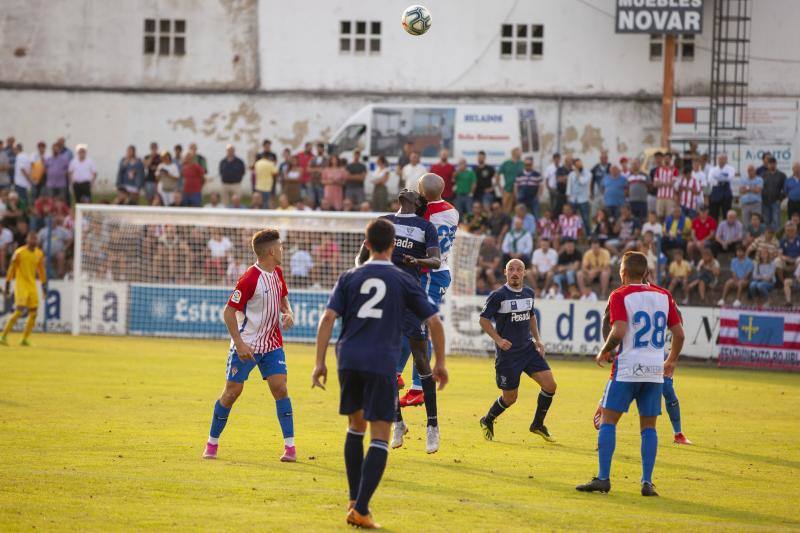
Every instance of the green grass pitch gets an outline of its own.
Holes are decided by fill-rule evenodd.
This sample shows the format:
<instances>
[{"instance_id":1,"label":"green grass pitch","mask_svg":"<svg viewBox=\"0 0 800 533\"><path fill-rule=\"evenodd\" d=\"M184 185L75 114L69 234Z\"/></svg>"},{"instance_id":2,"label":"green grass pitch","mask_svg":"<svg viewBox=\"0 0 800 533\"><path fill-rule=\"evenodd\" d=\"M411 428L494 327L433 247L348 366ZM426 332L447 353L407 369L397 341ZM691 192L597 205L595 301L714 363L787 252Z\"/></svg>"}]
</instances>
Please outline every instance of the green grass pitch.
<instances>
[{"instance_id":1,"label":"green grass pitch","mask_svg":"<svg viewBox=\"0 0 800 533\"><path fill-rule=\"evenodd\" d=\"M213 403L223 385L227 344L215 341L33 335L34 348L9 347L0 349L0 530L129 530L133 529L307 531L343 531L347 495L342 450L346 421L337 414L338 391L333 353L329 352L330 381L328 391L311 390L312 346L287 346L290 393L294 405L299 463L279 464L282 443L271 397L261 379L251 379L230 417L216 462L201 460ZM451 383L439 397L443 449L432 457L424 454L424 408L405 410L412 429L404 449L391 451L385 477L372 503L373 515L390 531L622 530L800 530L800 497L795 487L800 473L800 376L794 375L680 366L675 379L687 434L697 445L679 448L672 445L668 418L659 420L660 443L654 481L662 497L645 499L639 495L639 438L635 410L620 422L610 495L580 495L573 487L596 473L595 432L590 421L608 373L586 360L551 360L559 386L547 423L558 442L555 446L528 432L537 392L532 380L523 381L519 401L498 420L496 442L484 442L477 421L497 396L491 359L450 358Z\"/></svg>"}]
</instances>

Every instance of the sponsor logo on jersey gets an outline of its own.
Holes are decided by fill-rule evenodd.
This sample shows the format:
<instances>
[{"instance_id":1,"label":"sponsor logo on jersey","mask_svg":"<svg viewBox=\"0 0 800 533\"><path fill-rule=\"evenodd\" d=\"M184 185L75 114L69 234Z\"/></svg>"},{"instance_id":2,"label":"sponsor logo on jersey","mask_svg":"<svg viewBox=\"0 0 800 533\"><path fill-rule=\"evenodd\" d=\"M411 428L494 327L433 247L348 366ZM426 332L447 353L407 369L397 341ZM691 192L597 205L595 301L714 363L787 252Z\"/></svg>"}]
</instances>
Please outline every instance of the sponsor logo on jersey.
<instances>
[{"instance_id":1,"label":"sponsor logo on jersey","mask_svg":"<svg viewBox=\"0 0 800 533\"><path fill-rule=\"evenodd\" d=\"M632 373L633 376L641 376L657 374L661 374L663 371L663 367L656 365L644 365L640 363L633 368Z\"/></svg>"},{"instance_id":2,"label":"sponsor logo on jersey","mask_svg":"<svg viewBox=\"0 0 800 533\"><path fill-rule=\"evenodd\" d=\"M235 289L231 295L231 301L234 303L239 303L242 295L240 290L236 290Z\"/></svg>"},{"instance_id":3,"label":"sponsor logo on jersey","mask_svg":"<svg viewBox=\"0 0 800 533\"><path fill-rule=\"evenodd\" d=\"M400 248L411 249L414 247L414 241L407 239L399 239L399 238L395 240L395 246Z\"/></svg>"},{"instance_id":4,"label":"sponsor logo on jersey","mask_svg":"<svg viewBox=\"0 0 800 533\"><path fill-rule=\"evenodd\" d=\"M511 322L520 322L529 321L530 319L530 313L531 312L528 311L521 313L512 313L511 318Z\"/></svg>"}]
</instances>

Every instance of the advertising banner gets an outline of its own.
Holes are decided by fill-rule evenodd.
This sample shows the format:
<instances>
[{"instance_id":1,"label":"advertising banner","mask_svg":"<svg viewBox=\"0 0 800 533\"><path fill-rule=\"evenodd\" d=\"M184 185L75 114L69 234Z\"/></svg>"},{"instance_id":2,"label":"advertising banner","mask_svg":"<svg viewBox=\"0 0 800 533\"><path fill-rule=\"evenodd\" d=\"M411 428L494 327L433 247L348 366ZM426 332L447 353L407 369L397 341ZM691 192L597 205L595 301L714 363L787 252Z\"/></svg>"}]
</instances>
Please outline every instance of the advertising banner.
<instances>
[{"instance_id":1,"label":"advertising banner","mask_svg":"<svg viewBox=\"0 0 800 533\"><path fill-rule=\"evenodd\" d=\"M796 371L800 371L800 312L771 311L740 308L723 308L721 312L720 329L717 345L719 366L724 366Z\"/></svg>"},{"instance_id":2,"label":"advertising banner","mask_svg":"<svg viewBox=\"0 0 800 533\"><path fill-rule=\"evenodd\" d=\"M695 34L702 33L703 13L703 0L616 0L616 6L615 29L616 33L674 34Z\"/></svg>"}]
</instances>

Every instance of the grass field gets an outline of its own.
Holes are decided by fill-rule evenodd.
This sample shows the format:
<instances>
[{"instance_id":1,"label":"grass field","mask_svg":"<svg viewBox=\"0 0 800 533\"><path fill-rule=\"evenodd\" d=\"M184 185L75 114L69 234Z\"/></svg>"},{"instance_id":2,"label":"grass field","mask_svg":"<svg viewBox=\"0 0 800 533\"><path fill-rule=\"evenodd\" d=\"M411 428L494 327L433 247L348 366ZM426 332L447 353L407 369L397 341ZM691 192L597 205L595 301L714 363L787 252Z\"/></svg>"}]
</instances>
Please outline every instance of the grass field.
<instances>
[{"instance_id":1,"label":"grass field","mask_svg":"<svg viewBox=\"0 0 800 533\"><path fill-rule=\"evenodd\" d=\"M251 378L223 433L218 461L201 461L213 402L224 382L225 342L34 335L35 348L6 347L0 353L0 530L102 530L139 529L308 531L343 530L346 489L342 453L345 421L337 415L338 386L334 376L327 391L311 390L312 347L292 344L287 350L299 456L297 465L277 462L282 446L272 398L260 380ZM433 456L424 454L423 408L406 413L412 431L404 449L392 451L384 480L371 504L374 515L389 530L505 531L516 530L775 530L800 529L800 497L794 486L800 473L800 377L793 375L685 367L678 370L676 385L683 409L685 430L696 446L674 448L667 418L660 420L660 445L655 478L661 498L645 499L639 495L639 438L635 416L626 416L620 424L610 495L582 495L572 488L596 473L595 433L590 421L607 374L587 361L551 360L559 387L547 424L560 443L551 445L527 432L537 392L531 380L524 381L519 402L498 421L496 442L484 442L476 422L496 396L491 360L450 358L451 383L439 398L443 448Z\"/></svg>"}]
</instances>

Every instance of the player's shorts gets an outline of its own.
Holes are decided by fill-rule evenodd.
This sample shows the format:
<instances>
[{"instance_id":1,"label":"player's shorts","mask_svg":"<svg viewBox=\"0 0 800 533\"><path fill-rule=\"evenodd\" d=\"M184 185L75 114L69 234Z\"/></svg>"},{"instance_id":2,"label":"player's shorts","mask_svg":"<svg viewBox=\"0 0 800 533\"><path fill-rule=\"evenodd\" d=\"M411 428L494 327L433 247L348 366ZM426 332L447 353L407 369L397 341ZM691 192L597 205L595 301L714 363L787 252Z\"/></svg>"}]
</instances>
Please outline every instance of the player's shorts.
<instances>
[{"instance_id":1,"label":"player's shorts","mask_svg":"<svg viewBox=\"0 0 800 533\"><path fill-rule=\"evenodd\" d=\"M38 308L39 301L38 297L38 293L35 287L33 289L24 287L17 285L14 290L14 295L15 307Z\"/></svg>"},{"instance_id":2,"label":"player's shorts","mask_svg":"<svg viewBox=\"0 0 800 533\"><path fill-rule=\"evenodd\" d=\"M428 335L427 329L427 325L424 321L419 319L411 310L405 308L403 316L402 332L404 336L410 339L419 340L427 339Z\"/></svg>"},{"instance_id":3,"label":"player's shorts","mask_svg":"<svg viewBox=\"0 0 800 533\"><path fill-rule=\"evenodd\" d=\"M421 274L420 281L423 288L432 303L440 308L443 297L451 283L451 274L447 269L442 271L428 272Z\"/></svg>"},{"instance_id":4,"label":"player's shorts","mask_svg":"<svg viewBox=\"0 0 800 533\"><path fill-rule=\"evenodd\" d=\"M396 376L387 376L365 371L346 369L340 369L338 373L340 385L340 414L347 416L363 409L364 419L368 421L380 421L393 422L395 418L398 396Z\"/></svg>"},{"instance_id":5,"label":"player's shorts","mask_svg":"<svg viewBox=\"0 0 800 533\"><path fill-rule=\"evenodd\" d=\"M243 361L239 357L234 347L230 349L227 365L227 380L239 383L244 383L251 372L257 365L262 376L266 380L269 376L280 374L287 375L287 370L284 351L282 347L269 352L254 355L255 361Z\"/></svg>"},{"instance_id":6,"label":"player's shorts","mask_svg":"<svg viewBox=\"0 0 800 533\"><path fill-rule=\"evenodd\" d=\"M531 349L529 354L520 356L506 356L496 358L495 362L497 387L502 390L514 390L519 388L521 376L523 372L530 376L538 372L550 370L548 363L535 349Z\"/></svg>"},{"instance_id":7,"label":"player's shorts","mask_svg":"<svg viewBox=\"0 0 800 533\"><path fill-rule=\"evenodd\" d=\"M661 401L663 384L651 382L623 382L612 379L608 382L601 401L602 407L623 413L627 412L631 403L635 398L640 416L661 416Z\"/></svg>"}]
</instances>

